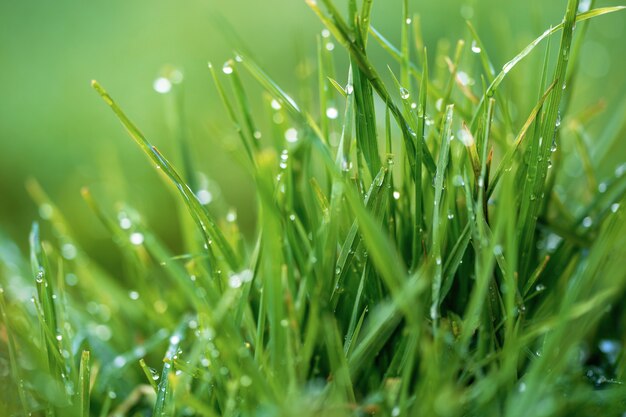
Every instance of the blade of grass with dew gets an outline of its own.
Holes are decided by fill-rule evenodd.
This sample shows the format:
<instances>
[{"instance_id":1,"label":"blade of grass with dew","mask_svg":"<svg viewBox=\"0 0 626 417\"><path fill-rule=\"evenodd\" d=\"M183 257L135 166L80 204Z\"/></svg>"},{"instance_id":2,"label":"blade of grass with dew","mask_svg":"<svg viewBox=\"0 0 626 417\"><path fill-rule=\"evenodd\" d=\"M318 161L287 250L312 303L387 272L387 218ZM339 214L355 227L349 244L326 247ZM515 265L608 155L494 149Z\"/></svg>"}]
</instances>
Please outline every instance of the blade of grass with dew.
<instances>
[{"instance_id":1,"label":"blade of grass with dew","mask_svg":"<svg viewBox=\"0 0 626 417\"><path fill-rule=\"evenodd\" d=\"M548 100L545 117L540 127L539 139L536 152L531 155L537 159L531 160L526 174L527 179L521 199L519 230L522 245L520 249L520 276L523 283L526 279L532 260L532 254L533 236L538 214L544 197L543 190L548 168L548 161L551 150L553 136L564 86L573 34L573 28L576 18L576 13L578 5L578 0L569 0L563 26L561 42L558 52L558 58L553 79L554 89Z\"/></svg>"},{"instance_id":2,"label":"blade of grass with dew","mask_svg":"<svg viewBox=\"0 0 626 417\"><path fill-rule=\"evenodd\" d=\"M439 315L439 306L441 302L442 272L443 274L442 255L442 251L443 241L446 229L446 224L444 212L444 184L449 158L450 143L453 118L453 105L448 105L442 122L441 131L441 143L437 168L437 173L434 179L434 184L435 188L434 193L433 211L430 256L435 263L435 268L432 286L432 300L430 314L435 326Z\"/></svg>"},{"instance_id":3,"label":"blade of grass with dew","mask_svg":"<svg viewBox=\"0 0 626 417\"><path fill-rule=\"evenodd\" d=\"M532 52L535 47L545 39L563 28L567 20L565 20L557 25L548 29L541 35L534 40L512 59L505 63L502 69L489 86L485 94L481 99L470 125L474 126L476 122L476 118L481 108L484 104L485 98L492 96L508 73L521 61ZM573 22L581 22L596 17L626 9L626 6L617 6L594 9L577 15L574 9L574 18ZM570 23L570 28L574 26ZM567 36L571 38L571 33Z\"/></svg>"},{"instance_id":4,"label":"blade of grass with dew","mask_svg":"<svg viewBox=\"0 0 626 417\"><path fill-rule=\"evenodd\" d=\"M217 247L223 255L230 267L236 270L238 267L239 260L204 206L202 206L195 195L183 181L175 169L160 153L153 145L148 142L139 130L128 118L99 83L93 81L92 86L98 92L105 102L113 111L127 130L129 134L141 148L144 153L148 156L158 169L162 169L176 187L187 206L199 229L202 233L207 246L212 246L214 240Z\"/></svg>"}]
</instances>

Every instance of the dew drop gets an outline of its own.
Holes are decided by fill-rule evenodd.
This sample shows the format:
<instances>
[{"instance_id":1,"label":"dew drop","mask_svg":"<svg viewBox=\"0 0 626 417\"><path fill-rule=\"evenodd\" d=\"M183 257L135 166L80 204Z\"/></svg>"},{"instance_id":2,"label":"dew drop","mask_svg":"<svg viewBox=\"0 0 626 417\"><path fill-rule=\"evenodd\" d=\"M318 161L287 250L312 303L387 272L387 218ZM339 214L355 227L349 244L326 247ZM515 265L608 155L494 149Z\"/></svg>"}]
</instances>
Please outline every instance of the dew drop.
<instances>
[{"instance_id":1,"label":"dew drop","mask_svg":"<svg viewBox=\"0 0 626 417\"><path fill-rule=\"evenodd\" d=\"M467 73L463 71L459 71L457 74L457 78L460 83L465 86L473 84L473 80L471 78Z\"/></svg>"},{"instance_id":2,"label":"dew drop","mask_svg":"<svg viewBox=\"0 0 626 417\"><path fill-rule=\"evenodd\" d=\"M620 205L619 203L616 203L612 204L610 208L611 212L616 213L619 209Z\"/></svg>"},{"instance_id":3,"label":"dew drop","mask_svg":"<svg viewBox=\"0 0 626 417\"><path fill-rule=\"evenodd\" d=\"M271 102L271 107L275 110L280 110L282 107L278 100L272 99Z\"/></svg>"},{"instance_id":4,"label":"dew drop","mask_svg":"<svg viewBox=\"0 0 626 417\"><path fill-rule=\"evenodd\" d=\"M409 25L412 23L412 19L410 18L406 18L405 22L408 26Z\"/></svg>"},{"instance_id":5,"label":"dew drop","mask_svg":"<svg viewBox=\"0 0 626 417\"><path fill-rule=\"evenodd\" d=\"M476 40L473 40L471 46L471 48L472 52L477 54L481 52L482 51L480 47L477 43Z\"/></svg>"},{"instance_id":6,"label":"dew drop","mask_svg":"<svg viewBox=\"0 0 626 417\"><path fill-rule=\"evenodd\" d=\"M354 89L353 84L347 84L345 88L346 94L351 95L353 93Z\"/></svg>"},{"instance_id":7,"label":"dew drop","mask_svg":"<svg viewBox=\"0 0 626 417\"><path fill-rule=\"evenodd\" d=\"M125 358L122 356L118 356L114 358L113 364L114 366L118 368L119 368L123 367L126 363L127 362Z\"/></svg>"},{"instance_id":8,"label":"dew drop","mask_svg":"<svg viewBox=\"0 0 626 417\"><path fill-rule=\"evenodd\" d=\"M164 77L160 77L155 80L153 84L153 88L157 93L161 94L165 94L171 91L172 85L171 81L168 78Z\"/></svg>"},{"instance_id":9,"label":"dew drop","mask_svg":"<svg viewBox=\"0 0 626 417\"><path fill-rule=\"evenodd\" d=\"M400 192L398 191L394 191L393 193L393 197L395 200L399 200L400 198Z\"/></svg>"},{"instance_id":10,"label":"dew drop","mask_svg":"<svg viewBox=\"0 0 626 417\"><path fill-rule=\"evenodd\" d=\"M582 226L585 228L589 228L592 225L593 221L591 218L591 217L588 216L584 218L582 222Z\"/></svg>"},{"instance_id":11,"label":"dew drop","mask_svg":"<svg viewBox=\"0 0 626 417\"><path fill-rule=\"evenodd\" d=\"M290 128L288 129L287 129L284 136L287 141L287 142L294 143L298 141L298 131L294 128Z\"/></svg>"},{"instance_id":12,"label":"dew drop","mask_svg":"<svg viewBox=\"0 0 626 417\"><path fill-rule=\"evenodd\" d=\"M325 49L328 51L332 51L336 48L335 47L334 43L330 42L327 42L325 45Z\"/></svg>"},{"instance_id":13,"label":"dew drop","mask_svg":"<svg viewBox=\"0 0 626 417\"><path fill-rule=\"evenodd\" d=\"M230 223L232 223L236 221L237 219L237 214L236 210L231 208L226 215L226 221Z\"/></svg>"},{"instance_id":14,"label":"dew drop","mask_svg":"<svg viewBox=\"0 0 626 417\"><path fill-rule=\"evenodd\" d=\"M141 245L144 241L144 236L143 234L138 232L135 232L130 235L130 242L134 245Z\"/></svg>"},{"instance_id":15,"label":"dew drop","mask_svg":"<svg viewBox=\"0 0 626 417\"><path fill-rule=\"evenodd\" d=\"M336 119L338 116L338 110L334 107L330 107L326 109L326 116L330 119Z\"/></svg>"},{"instance_id":16,"label":"dew drop","mask_svg":"<svg viewBox=\"0 0 626 417\"><path fill-rule=\"evenodd\" d=\"M127 230L131 228L132 227L132 223L130 219L129 218L124 216L124 217L119 218L119 224L122 229Z\"/></svg>"},{"instance_id":17,"label":"dew drop","mask_svg":"<svg viewBox=\"0 0 626 417\"><path fill-rule=\"evenodd\" d=\"M607 184L604 182L603 182L598 185L598 190L601 194L602 193L606 192L607 188Z\"/></svg>"},{"instance_id":18,"label":"dew drop","mask_svg":"<svg viewBox=\"0 0 626 417\"><path fill-rule=\"evenodd\" d=\"M196 196L201 205L206 205L210 204L213 200L213 198L212 194L209 190L205 189L200 189L202 190L197 191Z\"/></svg>"},{"instance_id":19,"label":"dew drop","mask_svg":"<svg viewBox=\"0 0 626 417\"><path fill-rule=\"evenodd\" d=\"M583 13L589 10L591 4L591 0L580 0L578 7L578 11L579 13Z\"/></svg>"},{"instance_id":20,"label":"dew drop","mask_svg":"<svg viewBox=\"0 0 626 417\"><path fill-rule=\"evenodd\" d=\"M228 282L230 287L233 288L239 288L242 286L243 282L240 275L239 274L235 274L230 276Z\"/></svg>"},{"instance_id":21,"label":"dew drop","mask_svg":"<svg viewBox=\"0 0 626 417\"><path fill-rule=\"evenodd\" d=\"M473 145L475 141L474 142L474 137L468 131L464 129L460 129L462 130L459 130L456 137L467 147L469 147Z\"/></svg>"},{"instance_id":22,"label":"dew drop","mask_svg":"<svg viewBox=\"0 0 626 417\"><path fill-rule=\"evenodd\" d=\"M136 291L130 291L128 295L131 300L135 300L139 299L140 294Z\"/></svg>"},{"instance_id":23,"label":"dew drop","mask_svg":"<svg viewBox=\"0 0 626 417\"><path fill-rule=\"evenodd\" d=\"M227 61L223 66L222 69L223 73L229 75L233 73L233 68L231 64L231 61Z\"/></svg>"},{"instance_id":24,"label":"dew drop","mask_svg":"<svg viewBox=\"0 0 626 417\"><path fill-rule=\"evenodd\" d=\"M61 249L62 256L66 259L71 260L77 257L77 250L75 246L73 244L69 243L64 243Z\"/></svg>"},{"instance_id":25,"label":"dew drop","mask_svg":"<svg viewBox=\"0 0 626 417\"><path fill-rule=\"evenodd\" d=\"M408 90L406 88L402 87L400 89L400 95L403 100L406 100L410 98L410 94Z\"/></svg>"},{"instance_id":26,"label":"dew drop","mask_svg":"<svg viewBox=\"0 0 626 417\"><path fill-rule=\"evenodd\" d=\"M321 33L322 37L325 38L329 38L330 36L330 31L327 29L323 29Z\"/></svg>"}]
</instances>

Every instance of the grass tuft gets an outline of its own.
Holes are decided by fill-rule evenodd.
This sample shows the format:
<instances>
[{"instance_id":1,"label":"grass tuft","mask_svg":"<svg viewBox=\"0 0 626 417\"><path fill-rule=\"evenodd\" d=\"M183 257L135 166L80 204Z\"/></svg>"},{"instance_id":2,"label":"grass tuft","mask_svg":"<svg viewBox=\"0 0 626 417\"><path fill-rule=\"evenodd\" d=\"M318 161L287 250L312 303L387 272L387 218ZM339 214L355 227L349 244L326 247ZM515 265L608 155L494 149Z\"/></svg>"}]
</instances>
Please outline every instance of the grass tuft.
<instances>
[{"instance_id":1,"label":"grass tuft","mask_svg":"<svg viewBox=\"0 0 626 417\"><path fill-rule=\"evenodd\" d=\"M247 238L225 201L210 205L199 190L198 157L190 149L178 114L174 131L182 155L167 159L96 80L91 84L160 176L179 199L179 225L185 253L176 254L129 204L110 204L110 197L84 187L82 196L120 250L122 277L101 269L77 243L69 222L34 180L26 185L43 216L30 233L30 259L0 233L0 377L10 393L0 405L0 414L8 416L356 416L488 416L624 414L626 367L621 326L625 312L619 302L626 290L623 262L626 257L626 168L621 164L609 178L599 168L619 136L623 115L618 107L598 146L585 140L586 126L598 111L613 111L591 102L582 112L570 113L578 51L586 30L575 31L575 24L625 9L622 5L579 11L579 1L568 0L563 20L546 30L496 71L478 31L469 21L465 38L427 54L418 16L411 16L408 0L403 1L399 48L372 25L373 0L350 0L345 15L332 0L306 2L326 28L317 39L317 71L310 79L317 100L298 100L247 53L237 53L220 70L209 63L209 74L237 138L241 168L254 182L258 205L256 230ZM521 96L506 89L509 74L526 58L537 52L548 39L541 66L525 68L533 93ZM563 164L581 159L585 181L568 176ZM332 38L343 47L346 65L337 64L331 53ZM373 60L370 49L381 47L390 60ZM254 105L262 100L272 122ZM561 33L558 47L551 47L552 36ZM583 194L566 191L585 186Z\"/></svg>"}]
</instances>

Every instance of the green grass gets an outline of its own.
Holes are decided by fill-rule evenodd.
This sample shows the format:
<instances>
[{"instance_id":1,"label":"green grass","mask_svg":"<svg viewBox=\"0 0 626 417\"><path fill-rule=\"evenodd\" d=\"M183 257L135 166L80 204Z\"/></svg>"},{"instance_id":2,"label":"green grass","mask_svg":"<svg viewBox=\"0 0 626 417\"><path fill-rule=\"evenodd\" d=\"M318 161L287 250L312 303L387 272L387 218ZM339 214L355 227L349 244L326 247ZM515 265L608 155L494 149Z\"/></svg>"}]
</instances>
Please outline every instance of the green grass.
<instances>
[{"instance_id":1,"label":"green grass","mask_svg":"<svg viewBox=\"0 0 626 417\"><path fill-rule=\"evenodd\" d=\"M626 292L626 224L623 207L626 202L626 170L622 164L611 178L597 178L607 152L592 153L584 133L595 108L572 114L568 103L575 94L578 52L589 20L625 7L579 9L578 0L568 0L562 23L557 22L497 71L472 23L453 51L424 49L418 16L411 16L404 0L400 46L393 45L371 25L372 1L349 1L346 15L330 0L306 2L327 28L318 39L316 74L303 82L318 96L309 106L294 99L247 54L239 52L221 68L209 65L210 75L240 142L240 166L255 183L258 203L256 231L251 239L243 236L233 212L202 202L193 153L176 114L180 153L168 159L146 138L104 88L94 80L95 89L164 180L164 188L179 197L180 232L187 249L175 255L134 209L85 188L82 196L118 245L123 261L123 280L98 266L76 243L70 223L34 180L27 187L43 218L32 226L29 261L6 236L0 235L0 374L2 415L81 416L363 416L555 416L622 415L626 410L626 357L622 350L626 312L619 302ZM535 85L521 97L505 89L507 77L526 56L543 54L543 65L524 70ZM606 126L600 149L610 149L619 138L620 109L609 109L615 122ZM570 158L582 160L585 182L565 175L564 166ZM257 111L250 103L258 98L251 83L260 85L267 113ZM334 43L349 56L349 69L335 63ZM367 51L382 47L390 60L372 63ZM174 76L168 94L175 102L179 87Z\"/></svg>"}]
</instances>

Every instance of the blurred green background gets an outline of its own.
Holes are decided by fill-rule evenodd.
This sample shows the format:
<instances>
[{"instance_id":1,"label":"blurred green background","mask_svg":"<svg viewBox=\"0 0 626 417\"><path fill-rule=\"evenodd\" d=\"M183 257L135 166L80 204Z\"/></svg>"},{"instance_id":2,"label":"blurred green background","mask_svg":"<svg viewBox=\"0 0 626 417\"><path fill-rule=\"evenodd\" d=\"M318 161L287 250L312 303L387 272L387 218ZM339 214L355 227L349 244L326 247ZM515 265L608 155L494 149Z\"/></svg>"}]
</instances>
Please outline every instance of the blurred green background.
<instances>
[{"instance_id":1,"label":"blurred green background","mask_svg":"<svg viewBox=\"0 0 626 417\"><path fill-rule=\"evenodd\" d=\"M100 81L144 133L167 155L176 154L171 131L167 124L165 97L155 92L152 84L167 64L184 72L184 119L197 165L221 190L221 210L236 206L243 227L251 230L254 220L254 193L251 181L236 164L235 137L210 79L208 60L220 67L231 56L235 42L220 29L230 26L268 73L298 99L303 96L295 69L304 60L314 60L316 37L323 27L302 0L132 0L87 1L69 0L0 1L0 228L25 247L30 223L37 218L37 209L24 189L28 177L37 179L72 223L81 243L102 262L110 262L109 237L80 197L80 187L87 185L98 195L108 195L106 202L126 201L141 212L153 228L175 248L179 245L174 199L110 111L90 87L91 78ZM566 0L498 1L423 0L410 2L411 12L420 13L426 45L433 50L441 37L453 42L467 34L464 18L471 19L486 45L496 68L518 53L529 41L562 19ZM625 110L617 107L625 94L626 54L626 13L619 13L593 20L582 53L582 66L572 110L577 111L604 98L612 112ZM401 10L400 0L377 0L374 7L374 25L393 42L398 44ZM539 71L543 47L530 60L511 73L512 81L505 82L504 88L517 88L519 95L528 95L526 105L536 98L536 87L523 75L528 71ZM625 159L626 145L612 153L614 161L603 168L608 172ZM599 116L589 128L591 140L602 131L606 116ZM381 69L394 62L375 46L370 53L379 57ZM257 89L251 93L254 107L263 104ZM618 1L597 1L596 7L624 4ZM335 48L338 63L346 62L344 50Z\"/></svg>"}]
</instances>

